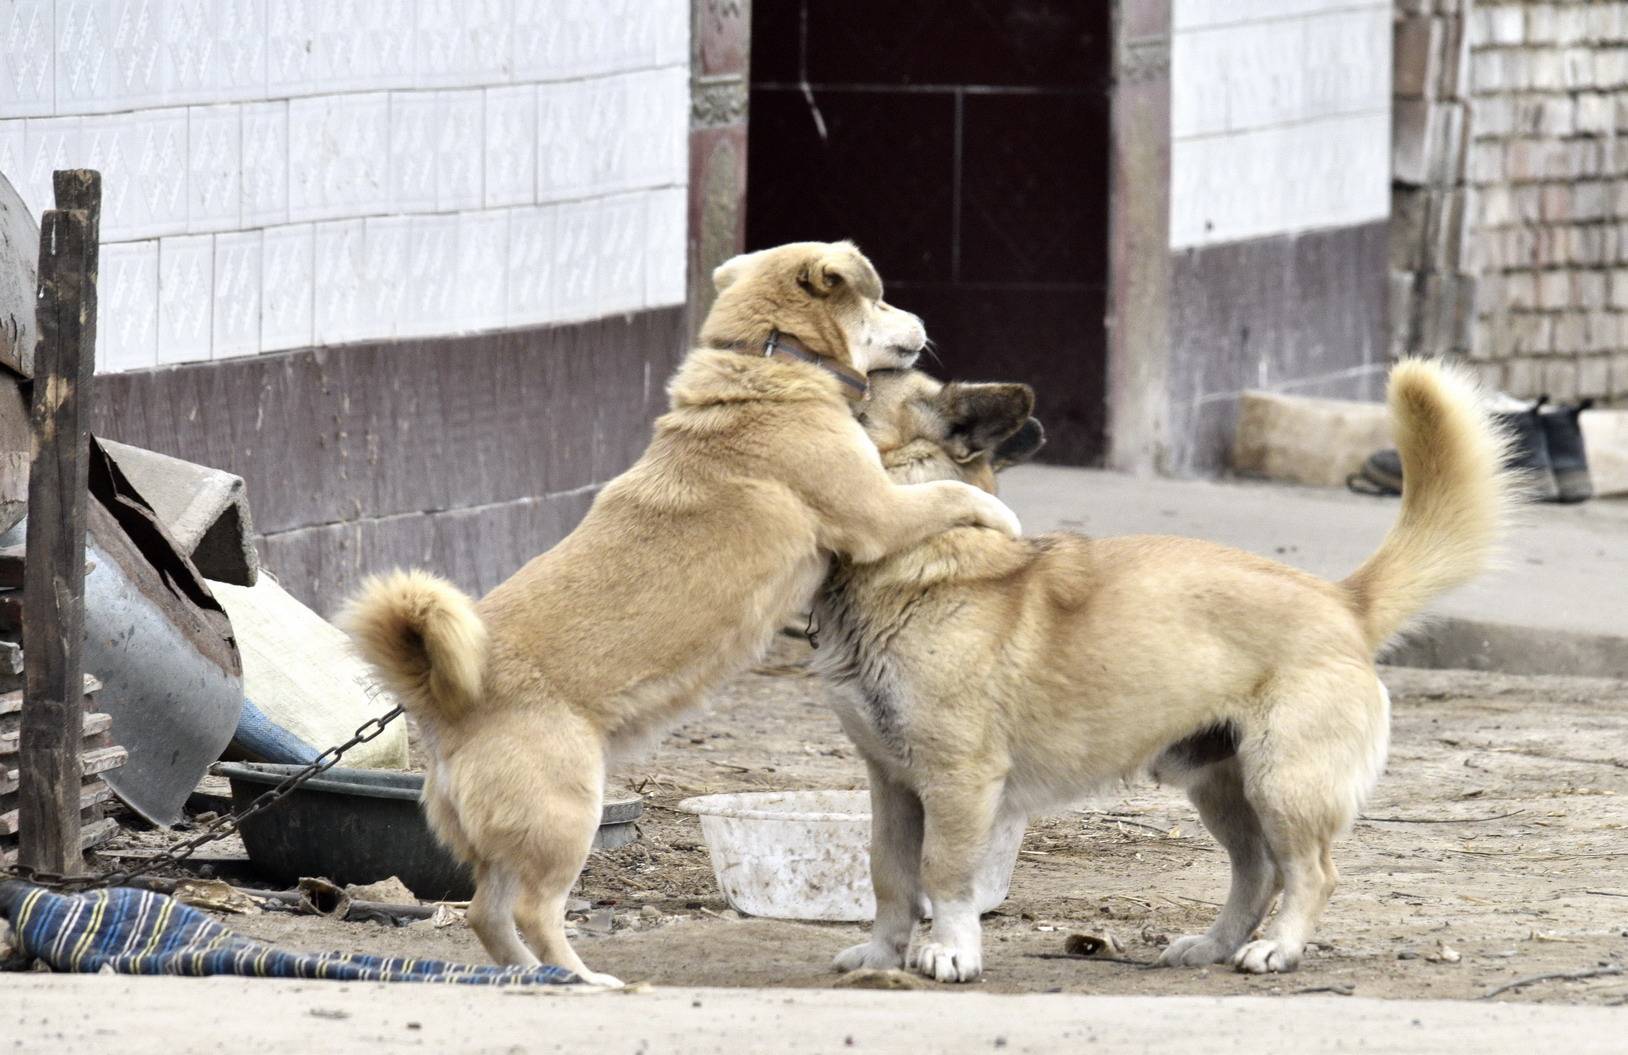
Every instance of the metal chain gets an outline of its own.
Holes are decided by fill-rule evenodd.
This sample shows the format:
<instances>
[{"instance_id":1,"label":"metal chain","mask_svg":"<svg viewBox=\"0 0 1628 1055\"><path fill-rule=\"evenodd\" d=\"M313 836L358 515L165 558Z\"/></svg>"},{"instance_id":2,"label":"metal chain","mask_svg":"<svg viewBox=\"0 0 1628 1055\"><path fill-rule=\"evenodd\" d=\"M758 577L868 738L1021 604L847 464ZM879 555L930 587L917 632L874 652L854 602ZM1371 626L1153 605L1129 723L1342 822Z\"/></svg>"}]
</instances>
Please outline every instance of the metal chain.
<instances>
[{"instance_id":1,"label":"metal chain","mask_svg":"<svg viewBox=\"0 0 1628 1055\"><path fill-rule=\"evenodd\" d=\"M243 822L272 807L309 780L336 765L347 751L382 734L386 726L404 713L403 707L397 706L386 714L372 718L362 724L347 742L327 749L311 762L242 808L210 822L200 833L173 845L154 857L145 859L136 868L120 870L97 876L71 876L18 866L10 870L0 870L0 879L13 878L58 889L83 891L112 886L129 880L142 873L178 865L207 845L237 832Z\"/></svg>"}]
</instances>

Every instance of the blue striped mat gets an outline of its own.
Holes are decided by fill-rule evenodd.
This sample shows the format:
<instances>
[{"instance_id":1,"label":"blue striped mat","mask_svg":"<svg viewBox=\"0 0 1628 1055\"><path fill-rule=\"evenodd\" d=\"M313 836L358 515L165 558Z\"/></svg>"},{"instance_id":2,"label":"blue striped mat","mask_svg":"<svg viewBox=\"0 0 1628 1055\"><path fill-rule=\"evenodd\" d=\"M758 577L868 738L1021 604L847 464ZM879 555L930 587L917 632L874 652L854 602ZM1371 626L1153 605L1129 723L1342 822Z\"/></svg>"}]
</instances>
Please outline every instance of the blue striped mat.
<instances>
[{"instance_id":1,"label":"blue striped mat","mask_svg":"<svg viewBox=\"0 0 1628 1055\"><path fill-rule=\"evenodd\" d=\"M530 968L459 964L407 957L381 957L341 953L308 954L286 951L240 936L204 913L164 895L124 887L63 896L37 886L14 881L0 884L0 915L12 923L12 942L23 956L42 961L58 972L97 973L109 968L117 974L203 976L220 975L360 981L394 981L506 986L561 984L578 981L573 973L552 965Z\"/></svg>"}]
</instances>

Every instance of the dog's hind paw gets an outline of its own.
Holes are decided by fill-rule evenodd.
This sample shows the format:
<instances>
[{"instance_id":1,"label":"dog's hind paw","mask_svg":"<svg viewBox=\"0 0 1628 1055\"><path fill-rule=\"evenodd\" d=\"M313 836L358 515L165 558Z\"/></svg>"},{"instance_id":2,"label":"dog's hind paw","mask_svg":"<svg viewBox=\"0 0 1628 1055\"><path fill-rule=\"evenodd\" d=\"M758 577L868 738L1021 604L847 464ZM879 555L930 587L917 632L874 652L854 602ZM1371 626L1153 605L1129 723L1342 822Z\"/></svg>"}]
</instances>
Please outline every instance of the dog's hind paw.
<instances>
[{"instance_id":1,"label":"dog's hind paw","mask_svg":"<svg viewBox=\"0 0 1628 1055\"><path fill-rule=\"evenodd\" d=\"M981 949L962 949L934 942L926 942L912 952L909 958L910 966L921 974L941 982L971 982L981 975Z\"/></svg>"},{"instance_id":2,"label":"dog's hind paw","mask_svg":"<svg viewBox=\"0 0 1628 1055\"><path fill-rule=\"evenodd\" d=\"M624 983L617 977L599 972L589 971L583 971L578 974L579 979L585 984L590 986L619 989L624 987Z\"/></svg>"},{"instance_id":3,"label":"dog's hind paw","mask_svg":"<svg viewBox=\"0 0 1628 1055\"><path fill-rule=\"evenodd\" d=\"M846 948L834 958L833 965L837 971L845 973L863 969L886 970L900 968L905 964L903 951L884 944L873 942L866 942Z\"/></svg>"},{"instance_id":4,"label":"dog's hind paw","mask_svg":"<svg viewBox=\"0 0 1628 1055\"><path fill-rule=\"evenodd\" d=\"M1285 973L1293 971L1299 966L1301 949L1270 939L1252 941L1243 946L1232 958L1233 965L1239 972L1256 974L1273 973Z\"/></svg>"},{"instance_id":5,"label":"dog's hind paw","mask_svg":"<svg viewBox=\"0 0 1628 1055\"><path fill-rule=\"evenodd\" d=\"M1203 966L1222 962L1228 959L1232 951L1205 934L1176 937L1164 950L1158 960L1158 966L1175 967L1185 967Z\"/></svg>"}]
</instances>

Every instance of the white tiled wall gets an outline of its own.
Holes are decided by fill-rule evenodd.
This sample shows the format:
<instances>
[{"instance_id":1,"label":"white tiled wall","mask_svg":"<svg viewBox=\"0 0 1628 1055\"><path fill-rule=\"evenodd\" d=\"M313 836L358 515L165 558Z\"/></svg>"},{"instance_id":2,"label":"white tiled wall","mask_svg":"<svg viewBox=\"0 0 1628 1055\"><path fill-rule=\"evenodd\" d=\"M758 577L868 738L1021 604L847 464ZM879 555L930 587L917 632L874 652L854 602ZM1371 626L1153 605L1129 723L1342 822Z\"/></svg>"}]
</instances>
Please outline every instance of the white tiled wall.
<instances>
[{"instance_id":1,"label":"white tiled wall","mask_svg":"<svg viewBox=\"0 0 1628 1055\"><path fill-rule=\"evenodd\" d=\"M1353 225L1386 217L1389 207L1392 1L1388 0L1174 0L1171 63L1172 154L1170 239L1175 248L1244 240L1300 230Z\"/></svg>"},{"instance_id":2,"label":"white tiled wall","mask_svg":"<svg viewBox=\"0 0 1628 1055\"><path fill-rule=\"evenodd\" d=\"M683 301L688 108L689 0L0 0L0 168L37 215L51 205L51 171L81 165L102 170L104 189L99 369L112 371L345 342L563 322Z\"/></svg>"}]
</instances>

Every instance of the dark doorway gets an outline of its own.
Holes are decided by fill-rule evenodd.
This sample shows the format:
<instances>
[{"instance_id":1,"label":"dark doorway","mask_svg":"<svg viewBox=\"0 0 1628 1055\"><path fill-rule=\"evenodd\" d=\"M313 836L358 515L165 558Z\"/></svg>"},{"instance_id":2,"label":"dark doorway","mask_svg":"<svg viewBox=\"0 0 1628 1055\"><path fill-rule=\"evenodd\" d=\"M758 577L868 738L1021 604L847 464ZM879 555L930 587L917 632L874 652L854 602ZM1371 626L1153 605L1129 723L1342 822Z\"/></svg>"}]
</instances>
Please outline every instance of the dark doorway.
<instances>
[{"instance_id":1,"label":"dark doorway","mask_svg":"<svg viewBox=\"0 0 1628 1055\"><path fill-rule=\"evenodd\" d=\"M1099 461L1104 450L1110 34L1112 4L1104 0L753 0L747 213L747 247L760 248L790 240L852 238L877 262L891 302L923 315L944 360L941 373L961 379L1024 380L1035 386L1050 439L1045 456L1054 461L1085 465Z\"/></svg>"}]
</instances>

